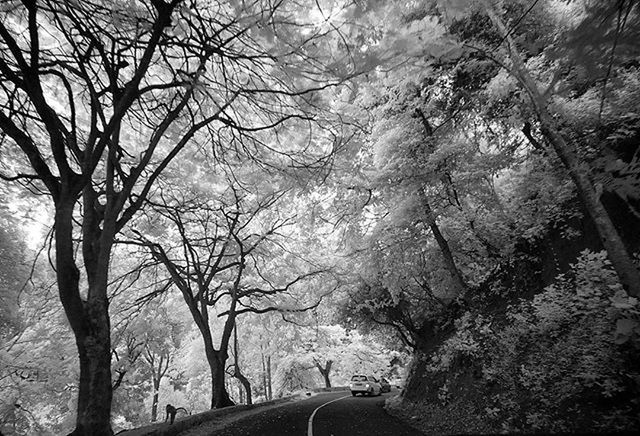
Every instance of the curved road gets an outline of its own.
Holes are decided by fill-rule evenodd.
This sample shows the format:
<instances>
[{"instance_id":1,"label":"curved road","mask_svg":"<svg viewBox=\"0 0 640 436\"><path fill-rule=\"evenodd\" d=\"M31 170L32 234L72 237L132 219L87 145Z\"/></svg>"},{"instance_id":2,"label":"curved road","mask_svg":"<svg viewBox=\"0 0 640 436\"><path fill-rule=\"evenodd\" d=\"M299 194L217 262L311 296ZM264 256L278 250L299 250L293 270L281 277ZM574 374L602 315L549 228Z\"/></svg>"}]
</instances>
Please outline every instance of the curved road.
<instances>
[{"instance_id":1,"label":"curved road","mask_svg":"<svg viewBox=\"0 0 640 436\"><path fill-rule=\"evenodd\" d=\"M348 391L343 391L318 395L302 401L287 404L243 417L222 429L218 429L214 432L208 432L205 426L183 433L188 434L226 436L377 436L422 436L423 434L387 414L383 408L386 398L395 393L374 397L352 397Z\"/></svg>"}]
</instances>

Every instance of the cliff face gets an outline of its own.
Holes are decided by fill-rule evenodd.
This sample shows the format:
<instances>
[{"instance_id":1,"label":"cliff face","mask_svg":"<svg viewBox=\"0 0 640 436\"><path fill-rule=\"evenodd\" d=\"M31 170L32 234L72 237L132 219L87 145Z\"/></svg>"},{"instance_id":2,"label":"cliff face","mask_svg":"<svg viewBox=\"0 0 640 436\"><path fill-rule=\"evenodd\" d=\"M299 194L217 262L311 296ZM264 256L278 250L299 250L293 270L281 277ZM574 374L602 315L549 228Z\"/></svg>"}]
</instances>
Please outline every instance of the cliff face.
<instances>
[{"instance_id":1,"label":"cliff face","mask_svg":"<svg viewBox=\"0 0 640 436\"><path fill-rule=\"evenodd\" d=\"M636 363L640 353L640 304L625 293L604 253L593 225L582 213L582 217L558 224L537 241L522 241L511 259L495 270L487 281L473 291L468 303L445 328L435 329L415 356L399 410L427 433L481 433L507 431L543 431L550 432L640 430L640 373ZM623 202L612 196L603 199L631 251L636 253L640 247L640 223Z\"/></svg>"}]
</instances>

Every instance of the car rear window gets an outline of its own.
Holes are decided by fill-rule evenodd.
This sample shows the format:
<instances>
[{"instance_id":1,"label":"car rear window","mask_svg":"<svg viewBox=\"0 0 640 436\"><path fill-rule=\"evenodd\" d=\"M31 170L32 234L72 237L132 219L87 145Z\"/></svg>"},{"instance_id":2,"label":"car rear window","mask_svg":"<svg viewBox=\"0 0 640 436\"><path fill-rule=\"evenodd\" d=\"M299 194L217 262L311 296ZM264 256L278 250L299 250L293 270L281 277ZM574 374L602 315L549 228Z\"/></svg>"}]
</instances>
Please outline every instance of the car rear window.
<instances>
[{"instance_id":1,"label":"car rear window","mask_svg":"<svg viewBox=\"0 0 640 436\"><path fill-rule=\"evenodd\" d=\"M363 375L354 375L351 380L352 381L367 381L367 377Z\"/></svg>"}]
</instances>

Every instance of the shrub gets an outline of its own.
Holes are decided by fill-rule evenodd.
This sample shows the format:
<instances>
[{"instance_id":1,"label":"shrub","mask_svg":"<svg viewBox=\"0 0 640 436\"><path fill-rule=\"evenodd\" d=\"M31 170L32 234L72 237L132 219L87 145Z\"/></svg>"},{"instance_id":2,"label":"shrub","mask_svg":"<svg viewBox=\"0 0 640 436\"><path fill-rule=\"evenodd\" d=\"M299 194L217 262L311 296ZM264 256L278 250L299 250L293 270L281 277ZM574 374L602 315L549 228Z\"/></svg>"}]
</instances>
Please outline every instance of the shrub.
<instances>
[{"instance_id":1,"label":"shrub","mask_svg":"<svg viewBox=\"0 0 640 436\"><path fill-rule=\"evenodd\" d=\"M499 323L484 316L467 313L456 322L456 334L445 342L427 365L427 377L446 374L444 385L448 395L439 395L443 401L451 401L452 381L471 369L480 374L473 389L480 390L487 400L483 409L487 420L494 423L496 430L509 431L540 431L557 432L630 430L639 428L640 374L637 367L639 345L640 306L637 299L627 296L604 253L584 251L568 274L558 276L555 282L530 301L524 301L508 309L506 320Z\"/></svg>"}]
</instances>

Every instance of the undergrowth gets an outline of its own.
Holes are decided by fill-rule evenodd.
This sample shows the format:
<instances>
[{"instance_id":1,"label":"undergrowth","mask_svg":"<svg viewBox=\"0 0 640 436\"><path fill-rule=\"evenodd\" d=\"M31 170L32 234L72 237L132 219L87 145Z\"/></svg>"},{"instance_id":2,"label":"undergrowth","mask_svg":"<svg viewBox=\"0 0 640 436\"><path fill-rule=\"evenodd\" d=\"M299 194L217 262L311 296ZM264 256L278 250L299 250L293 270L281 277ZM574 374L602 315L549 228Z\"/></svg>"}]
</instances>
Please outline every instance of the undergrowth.
<instances>
[{"instance_id":1,"label":"undergrowth","mask_svg":"<svg viewBox=\"0 0 640 436\"><path fill-rule=\"evenodd\" d=\"M426 401L388 406L428 434L520 432L614 432L640 429L640 369L637 364L640 346L640 306L637 299L628 296L622 288L604 252L596 253L584 251L569 273L557 277L554 283L532 299L512 305L499 318L492 315L468 312L456 321L456 332L423 362L426 391L422 396Z\"/></svg>"}]
</instances>

